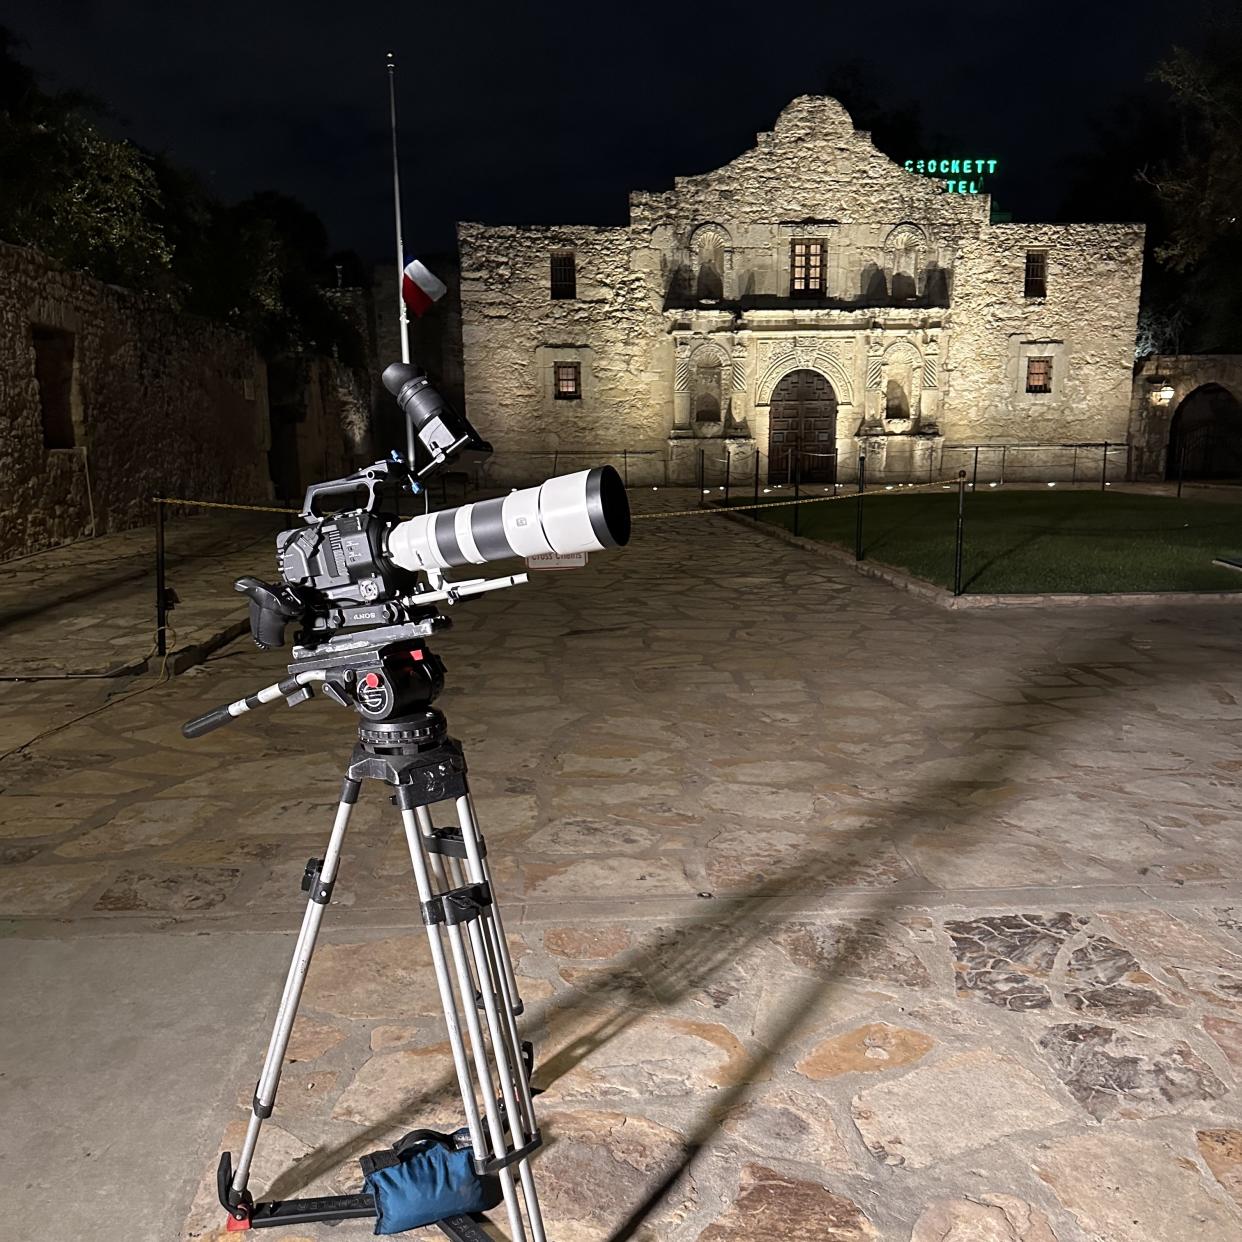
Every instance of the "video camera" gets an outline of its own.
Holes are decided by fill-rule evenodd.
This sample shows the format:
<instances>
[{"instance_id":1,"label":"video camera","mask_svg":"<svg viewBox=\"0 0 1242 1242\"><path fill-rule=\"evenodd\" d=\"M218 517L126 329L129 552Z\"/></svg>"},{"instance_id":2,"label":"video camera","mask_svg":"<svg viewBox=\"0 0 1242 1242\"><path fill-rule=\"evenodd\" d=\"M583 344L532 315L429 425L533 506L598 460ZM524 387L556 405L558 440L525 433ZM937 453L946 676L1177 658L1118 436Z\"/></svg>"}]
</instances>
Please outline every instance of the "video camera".
<instances>
[{"instance_id":1,"label":"video camera","mask_svg":"<svg viewBox=\"0 0 1242 1242\"><path fill-rule=\"evenodd\" d=\"M310 486L300 514L305 525L281 532L276 539L280 582L272 585L252 577L240 578L234 587L249 598L251 635L263 650L284 646L286 626L297 624L295 659L304 662L326 645L355 650L359 643L332 641L339 630L377 626L380 632L364 636L372 643L430 632L438 615L433 605L525 582L525 575L446 582L444 570L515 557L600 550L623 546L629 539L630 517L625 487L614 468L606 466L562 476L504 496L401 520L384 507L402 491L422 492L421 479L460 456L483 461L492 451L465 417L452 410L420 370L405 364L392 364L383 374L383 383L396 398L428 460L420 470L397 454L345 477ZM342 505L332 516L327 511L335 501Z\"/></svg>"}]
</instances>

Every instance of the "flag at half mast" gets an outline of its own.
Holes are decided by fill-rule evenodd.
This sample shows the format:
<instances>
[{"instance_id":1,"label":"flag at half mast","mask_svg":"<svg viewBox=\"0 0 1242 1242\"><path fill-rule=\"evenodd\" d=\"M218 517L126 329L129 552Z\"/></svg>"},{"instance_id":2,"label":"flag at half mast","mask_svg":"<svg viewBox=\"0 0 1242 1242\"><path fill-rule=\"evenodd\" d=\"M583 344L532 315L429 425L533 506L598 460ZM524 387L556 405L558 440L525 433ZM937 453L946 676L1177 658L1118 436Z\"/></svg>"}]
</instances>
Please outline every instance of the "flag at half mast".
<instances>
[{"instance_id":1,"label":"flag at half mast","mask_svg":"<svg viewBox=\"0 0 1242 1242\"><path fill-rule=\"evenodd\" d=\"M415 317L420 317L438 300L447 292L447 288L421 261L414 259L403 270L401 293L406 306Z\"/></svg>"}]
</instances>

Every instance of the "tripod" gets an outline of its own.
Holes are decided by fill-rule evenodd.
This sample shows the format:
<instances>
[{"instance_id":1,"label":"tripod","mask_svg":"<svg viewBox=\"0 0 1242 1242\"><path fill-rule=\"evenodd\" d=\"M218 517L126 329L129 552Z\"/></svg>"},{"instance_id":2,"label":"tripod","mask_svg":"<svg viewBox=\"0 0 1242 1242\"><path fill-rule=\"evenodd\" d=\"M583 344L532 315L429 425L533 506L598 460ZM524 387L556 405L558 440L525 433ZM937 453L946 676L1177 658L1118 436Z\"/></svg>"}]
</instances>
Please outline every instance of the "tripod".
<instances>
[{"instance_id":1,"label":"tripod","mask_svg":"<svg viewBox=\"0 0 1242 1242\"><path fill-rule=\"evenodd\" d=\"M444 715L429 705L443 683L443 665L421 642L353 643L330 655L310 652L289 667L292 677L185 725L186 736L196 736L279 696L295 704L309 697L311 682L324 682L325 693L363 715L324 857L309 860L302 882L307 905L253 1101L248 1130L236 1164L223 1152L217 1171L217 1192L229 1215L228 1230L375 1216L376 1206L371 1194L341 1195L256 1203L246 1186L263 1121L272 1115L285 1055L326 906L330 902L350 816L365 780L383 781L399 811L409 851L477 1174L498 1177L512 1242L546 1242L529 1157L542 1143L532 1104L533 1047L520 1041L516 1021L523 1009L467 782L462 744L447 735ZM458 1215L430 1222L455 1242L490 1242L474 1216ZM408 639L436 627L425 623L371 634ZM436 827L432 808L452 802L457 823Z\"/></svg>"}]
</instances>

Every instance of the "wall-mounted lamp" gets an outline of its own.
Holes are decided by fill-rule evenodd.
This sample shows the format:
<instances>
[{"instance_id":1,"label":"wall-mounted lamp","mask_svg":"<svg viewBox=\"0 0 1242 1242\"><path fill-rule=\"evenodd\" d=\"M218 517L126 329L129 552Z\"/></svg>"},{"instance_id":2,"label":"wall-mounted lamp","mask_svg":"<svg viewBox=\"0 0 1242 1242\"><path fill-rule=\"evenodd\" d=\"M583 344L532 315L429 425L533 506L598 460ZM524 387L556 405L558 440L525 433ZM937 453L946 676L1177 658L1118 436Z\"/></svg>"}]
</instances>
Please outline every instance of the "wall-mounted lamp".
<instances>
[{"instance_id":1,"label":"wall-mounted lamp","mask_svg":"<svg viewBox=\"0 0 1242 1242\"><path fill-rule=\"evenodd\" d=\"M1171 402L1175 394L1175 390L1172 385L1165 381L1160 383L1160 387L1153 387L1151 394L1151 399L1154 404L1161 405L1166 405Z\"/></svg>"}]
</instances>

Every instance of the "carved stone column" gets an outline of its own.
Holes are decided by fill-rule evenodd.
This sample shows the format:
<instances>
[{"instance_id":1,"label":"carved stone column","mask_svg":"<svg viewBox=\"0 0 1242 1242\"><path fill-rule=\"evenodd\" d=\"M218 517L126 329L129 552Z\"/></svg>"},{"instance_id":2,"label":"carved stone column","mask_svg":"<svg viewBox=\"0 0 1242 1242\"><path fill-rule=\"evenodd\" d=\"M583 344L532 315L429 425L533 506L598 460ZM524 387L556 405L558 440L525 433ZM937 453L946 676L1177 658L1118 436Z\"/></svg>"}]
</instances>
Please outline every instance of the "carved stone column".
<instances>
[{"instance_id":1,"label":"carved stone column","mask_svg":"<svg viewBox=\"0 0 1242 1242\"><path fill-rule=\"evenodd\" d=\"M674 423L672 432L673 436L688 436L693 434L691 419L690 368L689 362L690 346L689 340L679 339L675 342L674 384Z\"/></svg>"},{"instance_id":2,"label":"carved stone column","mask_svg":"<svg viewBox=\"0 0 1242 1242\"><path fill-rule=\"evenodd\" d=\"M736 280L733 248L731 246L723 248L722 255L722 298L726 303L736 301L738 296Z\"/></svg>"},{"instance_id":3,"label":"carved stone column","mask_svg":"<svg viewBox=\"0 0 1242 1242\"><path fill-rule=\"evenodd\" d=\"M866 363L866 375L863 414L864 426L870 425L881 428L885 401L886 369L882 342L878 339L874 339L869 342Z\"/></svg>"}]
</instances>

